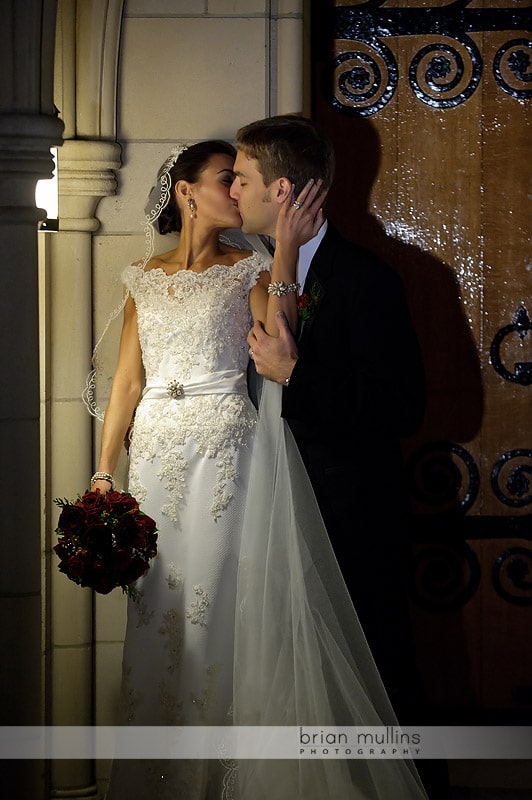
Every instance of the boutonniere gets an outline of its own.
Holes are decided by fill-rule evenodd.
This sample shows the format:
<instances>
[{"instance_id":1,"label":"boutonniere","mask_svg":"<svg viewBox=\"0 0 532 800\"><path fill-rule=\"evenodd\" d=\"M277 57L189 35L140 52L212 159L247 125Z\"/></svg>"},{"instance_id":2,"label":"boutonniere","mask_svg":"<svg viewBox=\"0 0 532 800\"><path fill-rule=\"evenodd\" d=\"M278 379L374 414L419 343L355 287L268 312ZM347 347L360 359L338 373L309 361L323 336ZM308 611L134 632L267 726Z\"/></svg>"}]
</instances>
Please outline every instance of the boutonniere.
<instances>
[{"instance_id":1,"label":"boutonniere","mask_svg":"<svg viewBox=\"0 0 532 800\"><path fill-rule=\"evenodd\" d=\"M302 331L304 325L313 315L319 302L321 296L320 287L316 281L312 285L309 293L304 293L298 297L297 303L298 311L298 315L300 319L300 327Z\"/></svg>"}]
</instances>

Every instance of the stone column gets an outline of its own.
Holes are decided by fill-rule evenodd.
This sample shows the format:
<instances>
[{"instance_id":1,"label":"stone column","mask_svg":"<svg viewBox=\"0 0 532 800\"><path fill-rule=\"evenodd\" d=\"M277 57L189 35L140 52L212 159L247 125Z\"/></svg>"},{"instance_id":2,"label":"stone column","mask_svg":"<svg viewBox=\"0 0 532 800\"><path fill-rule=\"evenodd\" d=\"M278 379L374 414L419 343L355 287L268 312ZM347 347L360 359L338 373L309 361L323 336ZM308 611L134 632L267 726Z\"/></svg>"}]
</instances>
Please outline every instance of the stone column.
<instances>
[{"instance_id":1,"label":"stone column","mask_svg":"<svg viewBox=\"0 0 532 800\"><path fill-rule=\"evenodd\" d=\"M88 488L93 468L92 439L92 420L80 397L89 371L92 346L92 233L99 225L94 213L101 198L114 193L116 185L114 170L120 167L120 147L117 143L101 141L66 140L58 154L59 200L59 233L48 234L51 266L49 281L50 304L52 311L50 325L51 350L50 355L51 382L50 437L51 497L74 498ZM51 725L93 725L93 669L92 590L79 588L59 572L55 562L51 571ZM52 768L52 797L71 798L91 798L97 796L93 764L88 761L53 761Z\"/></svg>"},{"instance_id":2,"label":"stone column","mask_svg":"<svg viewBox=\"0 0 532 800\"><path fill-rule=\"evenodd\" d=\"M65 124L64 143L58 154L59 210L59 231L47 237L48 258L51 265L48 283L50 331L50 405L48 447L49 453L50 497L75 497L87 489L93 469L92 420L81 399L92 351L92 234L99 226L95 211L101 198L114 193L116 185L114 170L120 168L120 147L116 143L116 99L118 58L123 0L58 0L55 83L54 98ZM93 621L93 598L91 590L79 588L58 572L56 557L50 573L51 612L50 617L50 723L56 725L90 725L94 724ZM93 762L85 761L54 761L51 766L51 795L57 798L94 798L97 794ZM50 534L53 540L55 526L51 519ZM57 518L59 510L55 507L50 510Z\"/></svg>"},{"instance_id":3,"label":"stone column","mask_svg":"<svg viewBox=\"0 0 532 800\"><path fill-rule=\"evenodd\" d=\"M53 51L56 5L52 0L29 0L23 4L15 0L5 0L2 4L2 25L0 29L0 71L2 75L2 91L0 95L0 323L1 338L0 357L0 472L2 479L0 598L0 725L40 725L44 723L44 659L41 521L42 498L40 478L38 279L37 222L43 214L35 209L35 186L38 179L51 177L52 165L49 147L60 144L63 124L55 115L53 104ZM42 800L45 791L44 763L16 760L0 763L0 795L11 800Z\"/></svg>"},{"instance_id":4,"label":"stone column","mask_svg":"<svg viewBox=\"0 0 532 800\"><path fill-rule=\"evenodd\" d=\"M1 259L0 328L1 332L0 367L3 388L0 394L0 471L2 481L0 605L0 725L40 725L44 723L44 642L42 632L42 576L40 446L40 423L37 222L45 215L35 208L35 186L38 179L51 177L52 165L49 147L61 142L62 123L56 117L38 114L0 113L0 231ZM42 765L20 761L2 765L0 783L2 796L13 798L43 797Z\"/></svg>"}]
</instances>

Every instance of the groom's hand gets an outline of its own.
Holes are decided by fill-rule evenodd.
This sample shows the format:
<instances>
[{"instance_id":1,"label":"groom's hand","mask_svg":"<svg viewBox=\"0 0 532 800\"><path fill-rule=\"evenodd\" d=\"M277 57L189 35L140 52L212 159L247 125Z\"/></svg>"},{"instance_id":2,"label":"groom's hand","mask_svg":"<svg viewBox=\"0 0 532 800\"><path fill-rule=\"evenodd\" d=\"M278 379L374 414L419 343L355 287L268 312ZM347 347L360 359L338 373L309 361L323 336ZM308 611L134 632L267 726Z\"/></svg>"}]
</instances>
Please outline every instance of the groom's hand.
<instances>
[{"instance_id":1,"label":"groom's hand","mask_svg":"<svg viewBox=\"0 0 532 800\"><path fill-rule=\"evenodd\" d=\"M250 357L254 360L257 372L261 375L270 380L286 385L291 375L298 356L297 346L286 317L282 311L276 314L279 331L279 337L270 336L265 330L262 322L257 321L249 333L247 339Z\"/></svg>"}]
</instances>

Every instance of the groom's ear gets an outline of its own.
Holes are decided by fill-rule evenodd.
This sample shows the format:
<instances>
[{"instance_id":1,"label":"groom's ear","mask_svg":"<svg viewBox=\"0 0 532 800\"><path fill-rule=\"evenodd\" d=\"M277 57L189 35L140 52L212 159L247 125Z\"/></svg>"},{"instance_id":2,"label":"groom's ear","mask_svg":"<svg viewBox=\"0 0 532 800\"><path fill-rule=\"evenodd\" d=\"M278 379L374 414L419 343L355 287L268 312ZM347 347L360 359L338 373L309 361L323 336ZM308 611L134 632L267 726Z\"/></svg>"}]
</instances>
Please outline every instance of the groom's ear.
<instances>
[{"instance_id":1,"label":"groom's ear","mask_svg":"<svg viewBox=\"0 0 532 800\"><path fill-rule=\"evenodd\" d=\"M289 196L292 189L292 183L287 177L283 176L278 178L276 182L277 184L275 192L275 197L278 202L281 203Z\"/></svg>"}]
</instances>

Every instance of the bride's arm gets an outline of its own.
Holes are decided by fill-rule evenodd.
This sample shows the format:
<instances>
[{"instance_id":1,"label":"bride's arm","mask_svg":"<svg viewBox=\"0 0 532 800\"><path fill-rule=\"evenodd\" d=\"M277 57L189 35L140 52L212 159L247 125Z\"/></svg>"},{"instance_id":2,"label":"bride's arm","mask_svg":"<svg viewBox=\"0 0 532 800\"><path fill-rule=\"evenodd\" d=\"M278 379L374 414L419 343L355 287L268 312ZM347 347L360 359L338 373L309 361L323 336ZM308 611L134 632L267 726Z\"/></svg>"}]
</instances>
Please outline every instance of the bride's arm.
<instances>
[{"instance_id":1,"label":"bride's arm","mask_svg":"<svg viewBox=\"0 0 532 800\"><path fill-rule=\"evenodd\" d=\"M112 475L117 464L127 430L130 424L142 387L142 363L141 350L138 333L136 306L132 298L128 297L124 309L124 315L117 366L113 381L111 393L104 420L99 461L97 471ZM99 489L103 493L110 489L111 484L105 480L96 480L91 489Z\"/></svg>"},{"instance_id":2,"label":"bride's arm","mask_svg":"<svg viewBox=\"0 0 532 800\"><path fill-rule=\"evenodd\" d=\"M250 306L255 324L249 333L247 339L258 373L271 380L287 385L298 357L297 345L293 335L297 325L297 291L292 291L280 296L267 292L262 273L261 279L251 291ZM298 197L299 208L294 208L294 193L290 192L281 208L276 229L276 249L269 282L281 281L289 285L295 282L298 256L300 246L317 234L324 221L322 206L327 192L320 193L322 181L315 183L309 182Z\"/></svg>"},{"instance_id":3,"label":"bride's arm","mask_svg":"<svg viewBox=\"0 0 532 800\"><path fill-rule=\"evenodd\" d=\"M268 334L275 337L279 336L277 317L279 311L283 311L293 333L297 330L297 299L300 287L295 288L297 279L297 266L300 247L316 235L324 220L322 205L326 195L320 194L321 182L309 181L296 198L292 189L284 200L277 219L275 252L271 270L271 283L268 298L265 328ZM277 293L285 291L287 286L290 290L283 294Z\"/></svg>"}]
</instances>

